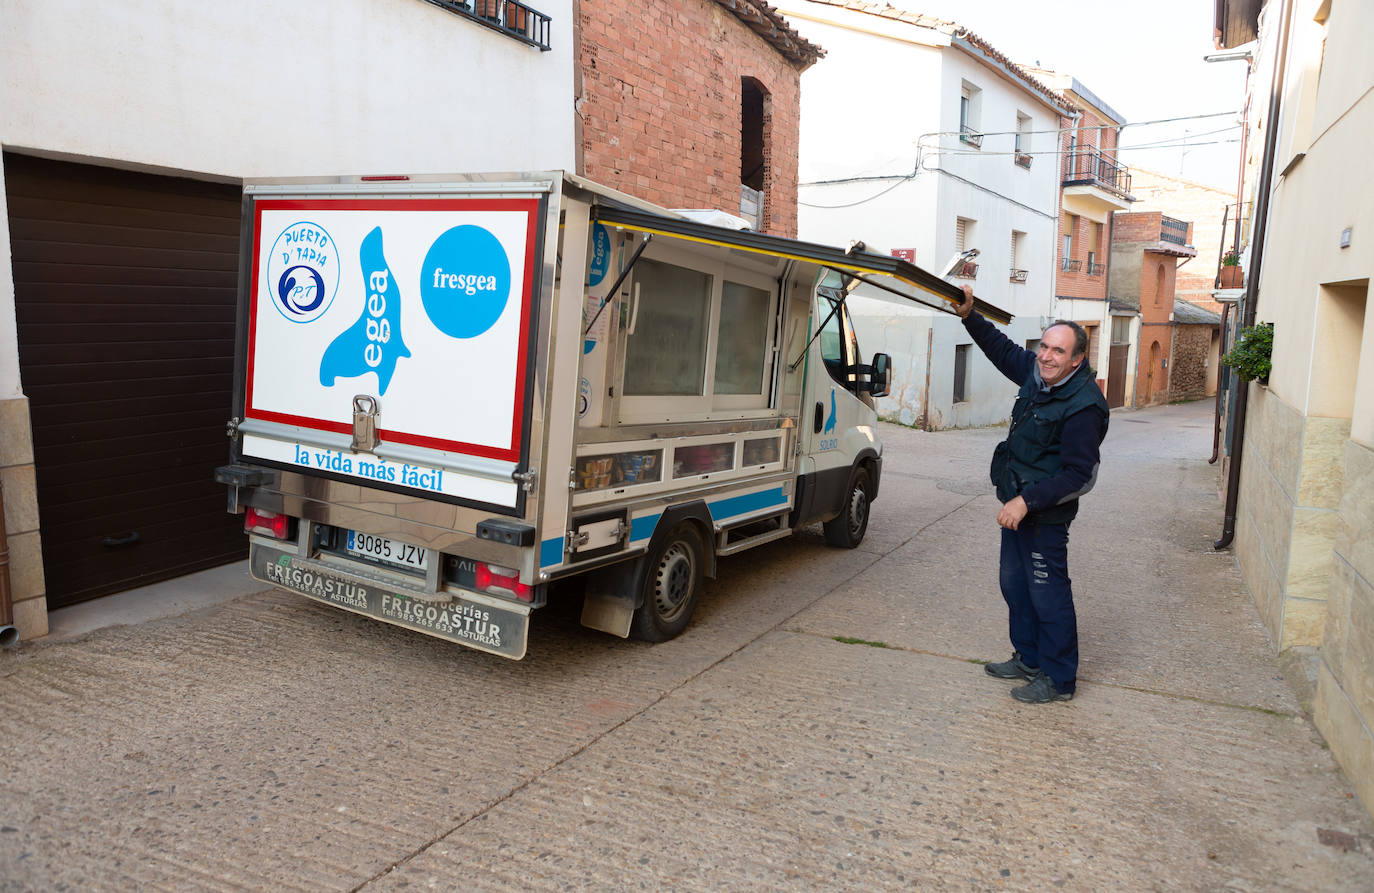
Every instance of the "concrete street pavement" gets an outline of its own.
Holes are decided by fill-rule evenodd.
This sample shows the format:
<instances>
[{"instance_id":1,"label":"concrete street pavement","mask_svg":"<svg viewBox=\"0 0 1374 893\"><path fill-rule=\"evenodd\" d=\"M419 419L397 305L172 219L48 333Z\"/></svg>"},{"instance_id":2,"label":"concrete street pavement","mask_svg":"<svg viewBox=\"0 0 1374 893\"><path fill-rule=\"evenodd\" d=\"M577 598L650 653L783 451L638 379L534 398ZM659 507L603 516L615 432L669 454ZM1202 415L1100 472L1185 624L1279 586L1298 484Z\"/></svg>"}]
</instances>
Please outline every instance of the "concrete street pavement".
<instances>
[{"instance_id":1,"label":"concrete street pavement","mask_svg":"<svg viewBox=\"0 0 1374 893\"><path fill-rule=\"evenodd\" d=\"M1007 656L1004 607L997 592L995 502L985 481L988 456L1005 429L924 433L886 425L884 481L865 543L851 553L826 548L817 528L723 561L692 626L680 639L652 648L580 628L575 605L555 605L536 616L527 660L512 664L268 589L183 613L24 645L0 657L0 889L552 890L557 889L1366 890L1374 888L1374 827L1321 741L1274 657L1231 555L1210 552L1222 516L1210 455L1210 403L1114 414L1099 484L1072 529L1070 553L1083 642L1078 696L1070 703L1022 706L980 664Z\"/></svg>"}]
</instances>

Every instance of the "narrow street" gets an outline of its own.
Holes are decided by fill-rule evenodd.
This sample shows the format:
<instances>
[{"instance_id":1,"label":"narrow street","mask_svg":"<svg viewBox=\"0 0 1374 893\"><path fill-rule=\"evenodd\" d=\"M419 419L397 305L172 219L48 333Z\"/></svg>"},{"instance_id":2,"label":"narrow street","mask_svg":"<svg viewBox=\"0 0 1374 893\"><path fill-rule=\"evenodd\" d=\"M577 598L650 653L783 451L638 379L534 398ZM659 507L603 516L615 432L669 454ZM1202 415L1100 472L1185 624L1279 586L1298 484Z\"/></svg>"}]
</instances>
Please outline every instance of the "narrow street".
<instances>
[{"instance_id":1,"label":"narrow street","mask_svg":"<svg viewBox=\"0 0 1374 893\"><path fill-rule=\"evenodd\" d=\"M1374 827L1284 678L1230 553L1211 553L1222 517L1211 453L1210 401L1113 414L1100 480L1073 527L1070 551L1082 642L1078 696L1070 703L1022 706L980 664L1010 654L996 571L998 532L986 465L1003 427L929 433L883 424L887 459L866 541L852 553L826 548L818 528L722 561L694 622L682 638L654 648L580 628L577 605L556 605L536 615L527 659L512 663L268 590L196 612L0 653L0 889L600 890L1063 889L1369 890L1374 887Z\"/></svg>"}]
</instances>

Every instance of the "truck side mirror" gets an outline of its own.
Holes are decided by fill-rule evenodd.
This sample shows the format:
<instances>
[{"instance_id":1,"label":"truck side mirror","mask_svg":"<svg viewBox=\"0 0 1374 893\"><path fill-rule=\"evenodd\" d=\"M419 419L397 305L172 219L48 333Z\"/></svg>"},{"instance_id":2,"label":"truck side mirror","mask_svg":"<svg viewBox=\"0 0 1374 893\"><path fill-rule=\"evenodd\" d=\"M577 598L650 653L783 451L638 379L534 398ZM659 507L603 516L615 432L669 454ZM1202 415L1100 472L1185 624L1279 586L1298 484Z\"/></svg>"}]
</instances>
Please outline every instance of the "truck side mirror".
<instances>
[{"instance_id":1,"label":"truck side mirror","mask_svg":"<svg viewBox=\"0 0 1374 893\"><path fill-rule=\"evenodd\" d=\"M874 354L871 366L869 390L873 398L887 396L890 390L891 358L888 354L879 352Z\"/></svg>"}]
</instances>

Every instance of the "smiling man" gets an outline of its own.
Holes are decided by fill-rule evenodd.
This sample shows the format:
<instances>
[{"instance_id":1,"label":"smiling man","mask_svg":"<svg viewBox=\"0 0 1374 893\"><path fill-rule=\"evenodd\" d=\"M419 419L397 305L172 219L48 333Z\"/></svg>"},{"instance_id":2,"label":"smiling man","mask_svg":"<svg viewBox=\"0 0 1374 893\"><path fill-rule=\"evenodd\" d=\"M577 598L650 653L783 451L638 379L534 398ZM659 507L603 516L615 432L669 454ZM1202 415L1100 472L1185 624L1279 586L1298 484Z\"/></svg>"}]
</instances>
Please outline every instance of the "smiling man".
<instances>
[{"instance_id":1,"label":"smiling man","mask_svg":"<svg viewBox=\"0 0 1374 893\"><path fill-rule=\"evenodd\" d=\"M1099 447L1108 429L1109 409L1086 358L1087 336L1081 325L1058 319L1043 332L1038 353L1023 349L973 312L973 290L964 285L965 301L956 309L968 333L994 366L1020 388L1013 408L1007 437L994 451L990 474L1002 506L996 518L1002 530L999 585L1008 607L1010 638L1014 651L1010 660L986 664L985 671L995 677L1027 682L1010 693L1017 700L1033 704L1072 699L1076 688L1078 653L1076 617L1067 565L1068 528L1078 509L1078 498L1093 488L1099 465Z\"/></svg>"}]
</instances>

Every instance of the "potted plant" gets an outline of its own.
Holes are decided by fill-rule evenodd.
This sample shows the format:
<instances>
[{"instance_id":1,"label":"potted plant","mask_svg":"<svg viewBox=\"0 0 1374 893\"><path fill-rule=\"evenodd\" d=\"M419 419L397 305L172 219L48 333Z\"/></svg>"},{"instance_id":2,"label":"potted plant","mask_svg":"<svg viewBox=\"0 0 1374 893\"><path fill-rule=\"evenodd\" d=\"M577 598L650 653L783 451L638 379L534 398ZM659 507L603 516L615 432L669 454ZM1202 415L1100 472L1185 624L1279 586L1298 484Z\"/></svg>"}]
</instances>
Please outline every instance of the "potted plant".
<instances>
[{"instance_id":1,"label":"potted plant","mask_svg":"<svg viewBox=\"0 0 1374 893\"><path fill-rule=\"evenodd\" d=\"M1233 249L1225 253L1221 260L1220 281L1220 288L1242 288L1245 273L1239 264L1239 253Z\"/></svg>"},{"instance_id":2,"label":"potted plant","mask_svg":"<svg viewBox=\"0 0 1374 893\"><path fill-rule=\"evenodd\" d=\"M1254 380L1266 385L1272 368L1273 335L1274 329L1273 323L1262 323L1253 327L1244 329L1233 349L1221 358L1221 363L1235 369L1238 376L1244 381Z\"/></svg>"}]
</instances>

